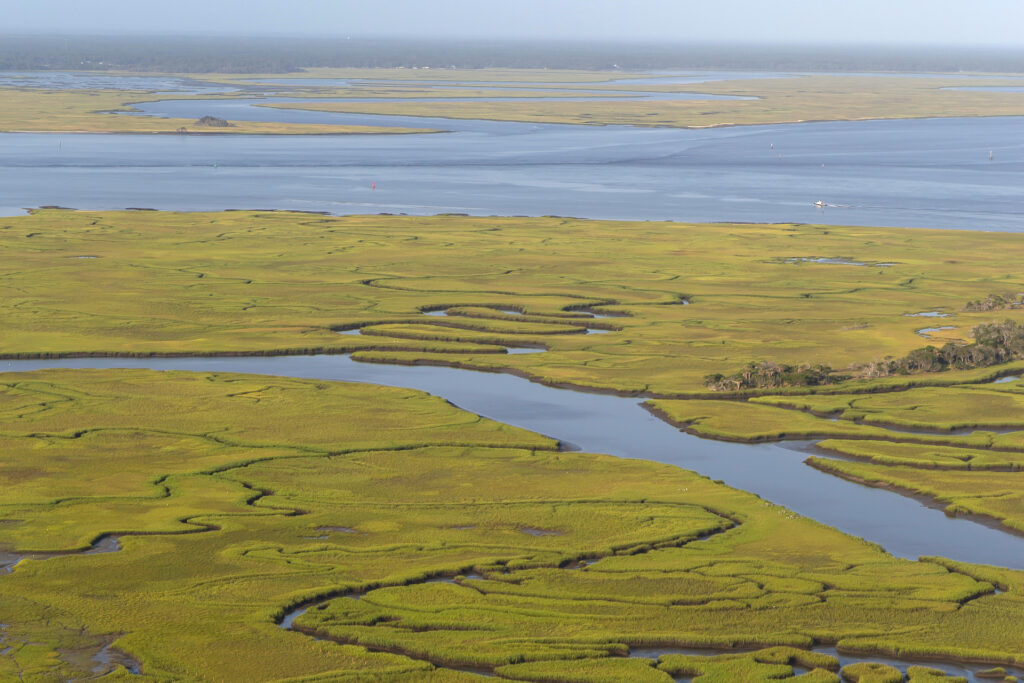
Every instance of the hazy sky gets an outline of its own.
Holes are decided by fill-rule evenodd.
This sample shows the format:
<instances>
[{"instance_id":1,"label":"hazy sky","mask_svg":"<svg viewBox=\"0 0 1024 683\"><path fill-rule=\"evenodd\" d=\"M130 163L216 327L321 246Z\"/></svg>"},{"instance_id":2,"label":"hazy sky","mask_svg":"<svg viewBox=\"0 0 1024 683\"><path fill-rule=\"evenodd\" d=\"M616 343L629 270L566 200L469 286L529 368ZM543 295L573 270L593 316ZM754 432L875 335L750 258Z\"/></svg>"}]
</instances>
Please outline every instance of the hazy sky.
<instances>
[{"instance_id":1,"label":"hazy sky","mask_svg":"<svg viewBox=\"0 0 1024 683\"><path fill-rule=\"evenodd\" d=\"M342 36L387 35L433 37L570 38L585 39L792 42L869 42L1024 46L1024 0L683 0L178 0L169 3L144 0L4 0L0 20L0 32L65 33L146 33L314 34Z\"/></svg>"}]
</instances>

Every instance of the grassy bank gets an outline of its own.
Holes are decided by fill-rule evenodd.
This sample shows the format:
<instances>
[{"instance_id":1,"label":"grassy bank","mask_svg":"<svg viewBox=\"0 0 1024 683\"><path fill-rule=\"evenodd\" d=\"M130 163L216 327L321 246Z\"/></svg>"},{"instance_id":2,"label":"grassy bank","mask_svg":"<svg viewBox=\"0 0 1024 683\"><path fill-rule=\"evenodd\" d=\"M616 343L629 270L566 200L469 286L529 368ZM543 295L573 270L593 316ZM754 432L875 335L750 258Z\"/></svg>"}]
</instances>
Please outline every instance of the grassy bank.
<instances>
[{"instance_id":1,"label":"grassy bank","mask_svg":"<svg viewBox=\"0 0 1024 683\"><path fill-rule=\"evenodd\" d=\"M741 670L787 679L793 664L835 670L833 659L787 648L721 659L667 656L659 663L621 658L631 648L647 646L794 646L838 642L841 647L970 658L1008 664L1021 661L1016 634L1024 627L1024 575L1004 570L894 559L877 548L708 479L663 464L557 451L552 440L464 413L442 400L411 390L269 377L177 372L64 370L0 375L0 429L5 457L0 466L0 545L27 558L0 579L0 623L5 624L0 676L32 680L84 677L99 650L110 645L140 663L144 680L294 680L298 677L373 679L472 680L473 676L450 667L476 667L523 680L666 680L660 672ZM289 608L321 596L354 592L363 597L331 599L296 619L296 626L347 646L285 630L275 624ZM108 535L119 536L121 551L83 555L73 553ZM472 573L476 576L424 584L424 578ZM112 680L126 672L112 665Z\"/></svg>"},{"instance_id":2,"label":"grassy bank","mask_svg":"<svg viewBox=\"0 0 1024 683\"><path fill-rule=\"evenodd\" d=\"M1018 635L1024 626L1019 573L931 560L911 563L746 494L668 466L556 451L553 441L477 418L417 392L261 377L116 371L53 371L1 377L0 548L28 557L0 582L5 674L76 676L98 650L114 641L156 679L269 680L298 675L421 676L460 681L473 666L514 678L600 681L675 672L792 666L790 660L667 658L655 665L621 658L631 646L769 647L837 643L846 650L1021 664ZM735 372L753 361L827 364L840 370L921 347L922 313L942 313L961 340L978 324L1024 316L1019 308L979 311L967 305L992 293L1024 291L1019 271L1024 239L1015 234L795 225L715 225L510 218L359 216L341 218L282 212L165 213L45 210L0 220L3 356L245 354L353 351L359 360L444 364L521 374L544 382L649 396L656 413L703 437L744 441L831 437L823 446L851 460L811 460L833 474L942 501L952 514L982 515L1020 529L1024 508L1016 483L1024 452L1019 383L977 384L1021 372L1022 364L728 394L707 390L706 374ZM298 605L315 605L295 625L335 643L281 630L275 622ZM121 552L73 555L117 536ZM545 347L544 353L505 355L504 346ZM800 261L837 256L864 266ZM476 573L448 583L425 579Z\"/></svg>"},{"instance_id":3,"label":"grassy bank","mask_svg":"<svg viewBox=\"0 0 1024 683\"><path fill-rule=\"evenodd\" d=\"M218 99L267 95L303 98L306 102L266 104L270 107L334 112L576 124L702 127L868 119L990 116L1018 116L1024 114L1024 93L952 90L972 86L1020 85L1024 79L814 75L772 79L735 80L685 85L662 84L656 77L639 83L619 84L610 79L643 74L523 70L334 69L287 75L202 75L201 80L225 88L225 92L199 95L174 95L116 90L46 90L35 88L0 88L0 131L65 132L172 133L184 128L194 134L324 134L432 132L424 129L316 124L299 124L237 121L232 128L207 128L194 123L207 112L197 110L195 119L169 119L119 115L113 112L130 111L132 103L160 100ZM638 100L637 92L658 95L677 93L701 93L748 98L740 100ZM274 79L290 77L310 81L301 85L281 83ZM334 97L379 100L367 102L321 101ZM230 92L231 87L255 85L261 90ZM468 101L431 101L453 97ZM352 80L342 85L329 79ZM488 101L492 97L511 101Z\"/></svg>"},{"instance_id":4,"label":"grassy bank","mask_svg":"<svg viewBox=\"0 0 1024 683\"><path fill-rule=\"evenodd\" d=\"M1017 265L1024 256L1024 237L1015 234L798 225L715 225L509 218L364 216L338 217L272 212L177 213L155 212L87 212L44 210L29 216L0 219L0 266L4 270L2 355L97 353L157 354L282 352L289 349L339 352L371 348L431 360L446 356L431 351L484 344L547 346L549 353L497 357L494 353L458 353L460 363L484 369L510 368L548 382L660 395L720 397L703 386L706 374L731 373L754 361L828 364L837 369L891 355L901 356L923 344L915 331L928 323L910 313L944 311L955 335L967 339L974 324L1021 316L1024 311L963 311L964 304L992 292L1024 290ZM1003 371L997 369L882 378L814 389L823 392L873 391L914 384L952 384ZM887 268L788 261L793 257L843 256L866 263L893 262ZM426 316L422 312L449 307L486 308L489 315ZM586 306L625 316L592 321L564 316ZM334 331L357 327L404 335L339 335ZM605 334L579 334L580 324L610 330ZM505 314L495 308L519 309L529 317Z\"/></svg>"},{"instance_id":5,"label":"grassy bank","mask_svg":"<svg viewBox=\"0 0 1024 683\"><path fill-rule=\"evenodd\" d=\"M124 115L117 112L131 112L133 103L166 99L200 99L186 96L158 96L151 93L114 90L74 90L50 91L31 88L0 88L0 132L81 133L181 134L182 130L191 135L286 134L334 134L413 133L434 132L426 129L320 124L303 124L243 121L232 121L229 127L198 126L197 121L208 112L197 104L195 119L181 119ZM204 95L201 99L224 99L221 95Z\"/></svg>"},{"instance_id":6,"label":"grassy bank","mask_svg":"<svg viewBox=\"0 0 1024 683\"><path fill-rule=\"evenodd\" d=\"M694 128L844 120L984 116L1018 116L1024 114L1024 93L949 90L944 88L972 86L1021 85L1021 79L993 79L844 76L822 75L775 79L757 79L681 85L658 85L655 78L649 84L603 85L611 98L623 91L646 91L654 93L689 92L756 98L748 100L710 100L586 101L460 102L438 103L302 103L275 105L284 108L363 113L439 116L461 119L481 119L593 125L629 125Z\"/></svg>"}]
</instances>

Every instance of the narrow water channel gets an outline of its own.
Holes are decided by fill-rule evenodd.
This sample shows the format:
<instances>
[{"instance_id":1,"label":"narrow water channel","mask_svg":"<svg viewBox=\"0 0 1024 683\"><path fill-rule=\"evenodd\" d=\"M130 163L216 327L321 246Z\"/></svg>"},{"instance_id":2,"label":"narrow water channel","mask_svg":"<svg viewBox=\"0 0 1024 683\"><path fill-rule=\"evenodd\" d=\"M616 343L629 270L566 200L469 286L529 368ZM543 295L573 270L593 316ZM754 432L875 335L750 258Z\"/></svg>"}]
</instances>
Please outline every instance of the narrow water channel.
<instances>
[{"instance_id":1,"label":"narrow water channel","mask_svg":"<svg viewBox=\"0 0 1024 683\"><path fill-rule=\"evenodd\" d=\"M850 654L839 650L833 645L817 645L809 649L814 652L835 657L839 662L840 667L867 661L884 664L893 667L905 675L911 666L924 666L940 669L950 676L961 676L971 683L978 683L990 677L983 674L993 668L988 664L922 659L903 659L873 655ZM675 647L635 647L629 649L628 657L657 662L662 656L669 655L712 657L732 655L755 651L762 648L744 647L727 649ZM333 640L328 634L305 628L294 623L302 615L322 604L339 599L361 600L377 589L368 589L304 603L288 611L278 623L280 628L305 634L317 640ZM457 578L449 575L437 575L412 583L447 583L472 587L474 581L488 578L474 572L467 572ZM425 659L418 659L430 663L442 669L461 671L492 678L500 678L491 667L460 667L439 664ZM566 571L577 571L599 560L579 562L562 568ZM799 675L810 670L794 663L794 674ZM681 675L672 678L677 681L691 681L693 676ZM1008 674L1022 674L1019 669L1003 666ZM373 646L362 643L372 651L391 651L384 648L377 650ZM418 660L410 654L405 655Z\"/></svg>"},{"instance_id":2,"label":"narrow water channel","mask_svg":"<svg viewBox=\"0 0 1024 683\"><path fill-rule=\"evenodd\" d=\"M47 368L133 368L262 374L302 378L361 382L419 389L448 400L465 410L550 436L586 451L667 463L717 479L853 535L877 543L894 555L914 559L927 554L966 562L1024 569L1024 538L967 519L949 518L941 511L906 496L849 482L803 464L807 454L782 443L747 444L713 441L687 434L649 414L637 399L552 388L515 376L442 367L381 365L356 362L343 354L269 357L92 358L0 361L1 371L24 371Z\"/></svg>"}]
</instances>

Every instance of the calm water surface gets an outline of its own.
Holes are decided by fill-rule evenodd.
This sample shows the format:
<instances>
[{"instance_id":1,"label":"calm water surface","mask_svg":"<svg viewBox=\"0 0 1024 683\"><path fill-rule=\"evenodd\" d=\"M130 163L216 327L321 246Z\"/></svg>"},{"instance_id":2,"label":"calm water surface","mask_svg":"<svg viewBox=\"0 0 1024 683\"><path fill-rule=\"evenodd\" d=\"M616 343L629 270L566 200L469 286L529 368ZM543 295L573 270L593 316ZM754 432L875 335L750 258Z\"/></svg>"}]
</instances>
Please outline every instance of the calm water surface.
<instances>
[{"instance_id":1,"label":"calm water surface","mask_svg":"<svg viewBox=\"0 0 1024 683\"><path fill-rule=\"evenodd\" d=\"M820 123L693 130L532 124L292 111L253 106L269 100L162 101L139 106L146 114L194 119L207 114L229 119L426 127L450 132L425 135L344 136L0 135L0 213L18 214L26 207L54 204L86 209L141 207L182 210L261 208L316 210L339 214L385 212L419 214L459 212L481 215L571 215L594 218L718 221L786 221L1020 231L1024 205L1024 118L953 119ZM424 389L473 412L550 435L586 450L668 463L697 471L874 542L899 556L939 555L970 562L1024 568L1024 539L969 521L954 520L911 499L843 481L805 466L803 444L743 445L702 440L679 431L645 412L636 400L553 389L510 376L449 369L360 364L341 356L265 358L97 359L0 362L0 368L17 371L46 367L127 367L244 372L368 382ZM814 208L816 199L838 207ZM167 82L168 87L186 88L194 84Z\"/></svg>"},{"instance_id":2,"label":"calm water surface","mask_svg":"<svg viewBox=\"0 0 1024 683\"><path fill-rule=\"evenodd\" d=\"M466 410L556 438L588 451L666 463L695 471L753 493L798 513L879 544L897 556L916 558L923 555L937 555L962 561L1024 569L1024 539L968 520L947 518L941 510L925 506L913 499L848 482L804 465L807 443L748 445L705 440L680 431L643 410L638 400L550 388L515 376L436 367L364 364L336 355L237 358L66 359L0 362L0 371L23 371L44 368L128 368L253 373L316 379L354 381L419 389L447 399Z\"/></svg>"},{"instance_id":3,"label":"calm water surface","mask_svg":"<svg viewBox=\"0 0 1024 683\"><path fill-rule=\"evenodd\" d=\"M141 207L175 210L266 208L324 211L335 214L390 212L426 215L451 211L479 215L559 215L610 219L829 223L1015 231L1024 230L1024 117L815 123L694 130L533 124L279 110L255 105L288 100L168 101L138 105L146 114L194 119L207 114L229 119L415 127L451 131L443 134L384 136L224 136L0 134L0 214L19 214L27 207L57 205L86 209ZM831 205L820 210L815 200Z\"/></svg>"},{"instance_id":4,"label":"calm water surface","mask_svg":"<svg viewBox=\"0 0 1024 683\"><path fill-rule=\"evenodd\" d=\"M1024 225L1024 118L821 123L698 130L568 126L303 112L256 107L265 100L153 102L139 106L143 114L188 118L212 115L228 119L397 126L445 130L445 134L393 136L290 136L0 135L0 214L14 215L29 207L54 204L86 209L141 207L181 210L256 208L315 210L338 214L385 212L419 214L461 212L479 215L570 215L594 218L699 221L807 222L1020 231ZM899 557L937 555L968 562L1024 569L1024 539L971 521L951 518L910 498L850 483L803 465L810 442L746 445L703 440L675 429L642 409L638 400L554 389L511 376L442 368L360 364L344 356L295 356L287 357L0 361L0 370L115 367L234 372L365 382L422 389L484 416L545 434L588 451L661 462L693 470L885 547ZM196 94L224 91L224 87L176 78L127 78L85 74L0 73L0 85L48 88L114 88ZM662 74L656 79L616 79L618 83L694 84L730 78L787 77L783 74ZM347 81L276 79L282 85L350 85ZM974 682L978 667L941 666ZM657 99L697 98L685 95L653 95ZM634 656L657 656L655 650L635 652ZM823 210L812 206L818 199L831 205ZM490 87L534 84L478 83ZM439 80L437 88L459 87Z\"/></svg>"}]
</instances>

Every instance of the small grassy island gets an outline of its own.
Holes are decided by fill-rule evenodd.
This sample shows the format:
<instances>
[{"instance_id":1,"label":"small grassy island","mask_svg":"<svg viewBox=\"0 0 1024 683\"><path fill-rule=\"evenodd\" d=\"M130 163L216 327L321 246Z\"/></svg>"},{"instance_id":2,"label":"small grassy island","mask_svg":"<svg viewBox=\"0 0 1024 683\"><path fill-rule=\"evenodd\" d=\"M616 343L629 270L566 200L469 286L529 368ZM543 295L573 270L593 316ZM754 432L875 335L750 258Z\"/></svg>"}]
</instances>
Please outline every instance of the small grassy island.
<instances>
[{"instance_id":1,"label":"small grassy island","mask_svg":"<svg viewBox=\"0 0 1024 683\"><path fill-rule=\"evenodd\" d=\"M563 84L548 98L522 98L515 101L497 101L415 102L388 102L382 85L376 84L378 102L301 102L265 105L282 108L355 113L404 115L590 125L626 125L695 128L818 121L981 116L1018 116L1024 114L1024 92L971 90L975 87L1021 86L1022 79L1008 75L1005 79L980 78L850 75L806 75L767 79L745 78L685 85L659 83L658 77L621 85L612 80L623 75L604 74L604 82L582 83L574 87L590 95L559 101L567 93ZM383 81L410 78L407 70L381 70L372 76ZM317 77L345 77L347 70L318 71ZM700 98L701 93L734 99ZM673 99L672 93L691 97Z\"/></svg>"},{"instance_id":2,"label":"small grassy island","mask_svg":"<svg viewBox=\"0 0 1024 683\"><path fill-rule=\"evenodd\" d=\"M229 126L197 122L200 112L193 119L124 115L137 112L135 104L167 100L204 102L212 100L252 99L257 107L328 112L592 125L698 128L819 121L1024 115L1024 93L1013 91L1024 82L1019 76L991 77L936 77L877 75L792 75L769 79L742 77L687 85L663 82L655 73L603 71L476 69L427 70L385 69L317 69L281 74L206 74L188 77L211 91L201 94L105 89L45 89L33 87L0 86L0 132L119 133L173 133L185 128L192 132L243 134L346 134L438 132L433 128L274 122L275 114L268 110L265 121L238 121ZM175 79L184 75L147 74ZM296 78L304 85L288 84Z\"/></svg>"},{"instance_id":3,"label":"small grassy island","mask_svg":"<svg viewBox=\"0 0 1024 683\"><path fill-rule=\"evenodd\" d=\"M173 134L185 129L192 133L255 134L298 134L302 135L331 134L414 133L434 132L429 129L348 125L282 123L254 121L239 121L230 126L200 124L198 120L122 115L136 111L132 103L169 99L223 99L223 95L185 96L160 96L152 93L117 90L44 90L33 88L0 87L0 132L77 133L96 133Z\"/></svg>"}]
</instances>

